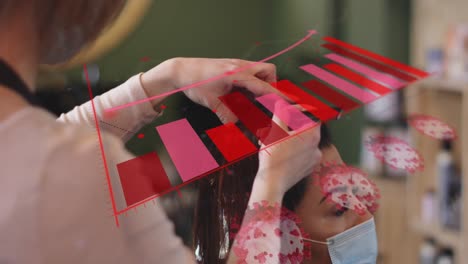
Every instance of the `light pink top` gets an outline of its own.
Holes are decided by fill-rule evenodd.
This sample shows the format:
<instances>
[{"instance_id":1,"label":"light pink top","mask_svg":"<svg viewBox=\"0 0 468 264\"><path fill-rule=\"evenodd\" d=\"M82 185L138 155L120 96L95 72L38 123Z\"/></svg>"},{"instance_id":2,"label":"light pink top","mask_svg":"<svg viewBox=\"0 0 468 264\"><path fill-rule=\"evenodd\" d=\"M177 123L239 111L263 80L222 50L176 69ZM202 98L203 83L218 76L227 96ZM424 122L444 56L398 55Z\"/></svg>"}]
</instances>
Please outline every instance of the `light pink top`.
<instances>
[{"instance_id":1,"label":"light pink top","mask_svg":"<svg viewBox=\"0 0 468 264\"><path fill-rule=\"evenodd\" d=\"M184 263L195 263L193 255L174 234L172 225L158 203L138 208L138 212L129 212L127 216L120 216L121 227L117 228L112 214L109 194L96 131L91 104L88 102L59 117L58 122L53 115L38 108L28 107L12 115L0 124L0 263ZM115 116L104 117L102 110L147 97L139 83L138 76L134 76L122 85L95 99L95 103L101 123L102 136L118 209L125 207L122 191L114 165L133 158L124 148L124 141L132 136L132 132L158 116L148 102L121 111ZM104 124L108 123L120 128Z\"/></svg>"}]
</instances>

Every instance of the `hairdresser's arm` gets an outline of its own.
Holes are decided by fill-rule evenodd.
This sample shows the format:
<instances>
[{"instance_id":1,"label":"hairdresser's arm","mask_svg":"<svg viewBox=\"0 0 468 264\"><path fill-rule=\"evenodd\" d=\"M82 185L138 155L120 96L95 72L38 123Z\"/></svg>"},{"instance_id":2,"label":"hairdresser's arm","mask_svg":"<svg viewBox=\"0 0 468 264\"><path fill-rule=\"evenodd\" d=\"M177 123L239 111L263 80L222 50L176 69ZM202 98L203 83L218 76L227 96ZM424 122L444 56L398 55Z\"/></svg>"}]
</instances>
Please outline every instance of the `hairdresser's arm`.
<instances>
[{"instance_id":1,"label":"hairdresser's arm","mask_svg":"<svg viewBox=\"0 0 468 264\"><path fill-rule=\"evenodd\" d=\"M151 83L145 84L143 76L139 74L132 77L124 83L100 96L96 96L93 101L98 121L101 128L113 134L124 141L128 140L137 131L143 126L156 118L160 113L155 110L155 106L162 101L163 97L149 102L148 101L115 111L105 111L112 108L147 99L149 94L143 87L151 87L154 94L161 94L172 90L170 77L172 69L169 60L160 64L152 69L150 79ZM88 101L82 105L76 107L69 112L60 116L57 121L69 123L82 124L91 126L95 126L95 121L92 102Z\"/></svg>"},{"instance_id":2,"label":"hairdresser's arm","mask_svg":"<svg viewBox=\"0 0 468 264\"><path fill-rule=\"evenodd\" d=\"M232 59L179 58L174 58L160 64L145 73L131 77L127 82L94 99L94 103L98 120L102 128L124 140L128 139L140 128L158 116L159 106L166 96L157 97L164 94L172 93L181 90L194 102L216 111L217 115L224 123L237 121L236 117L217 98L230 92L234 86L244 87L258 96L273 92L277 94L277 90L272 87L267 83L276 81L276 70L273 64L251 62L242 60ZM64 122L86 124L92 126L96 125L91 102L87 102L66 114L62 114L58 120ZM104 111L119 106L126 105L140 101L144 101L115 111ZM193 88L186 89L188 85Z\"/></svg>"},{"instance_id":3,"label":"hairdresser's arm","mask_svg":"<svg viewBox=\"0 0 468 264\"><path fill-rule=\"evenodd\" d=\"M310 175L313 169L321 160L321 153L318 147L318 143L320 139L320 129L318 125L317 127L309 129L300 134L300 137L294 136L278 144L268 147L268 151L261 151L259 154L259 170L254 181L253 187L248 206L252 210L254 203L261 203L266 201L270 205L281 205L284 194L293 186L303 178ZM264 248L268 248L271 253L279 251L281 247L281 237L275 237L259 238L253 241ZM237 263L238 257L231 252L227 263ZM274 225L268 225L272 228L280 228L279 215ZM246 223L245 218L240 233ZM251 211L250 214L255 214L255 211Z\"/></svg>"}]
</instances>

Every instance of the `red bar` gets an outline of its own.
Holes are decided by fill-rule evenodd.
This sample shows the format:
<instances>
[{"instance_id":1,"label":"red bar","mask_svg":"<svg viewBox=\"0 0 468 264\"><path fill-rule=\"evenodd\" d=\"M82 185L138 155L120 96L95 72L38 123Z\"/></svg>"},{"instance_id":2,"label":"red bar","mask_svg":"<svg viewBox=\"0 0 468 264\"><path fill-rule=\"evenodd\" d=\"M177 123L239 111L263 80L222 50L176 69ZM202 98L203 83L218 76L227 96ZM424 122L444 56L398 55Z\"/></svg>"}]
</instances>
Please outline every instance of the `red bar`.
<instances>
[{"instance_id":1,"label":"red bar","mask_svg":"<svg viewBox=\"0 0 468 264\"><path fill-rule=\"evenodd\" d=\"M268 145L288 136L288 133L286 132L269 118L268 116L259 109L245 96L239 92L236 92L220 97L220 99L239 119L246 127L250 131L265 145Z\"/></svg>"},{"instance_id":2,"label":"red bar","mask_svg":"<svg viewBox=\"0 0 468 264\"><path fill-rule=\"evenodd\" d=\"M397 61L393 60L372 52L353 45L339 40L331 37L324 37L323 39L326 41L342 47L355 52L360 53L360 54L374 59L378 61L392 66L396 68L410 73L423 78L429 76L428 73L412 67L401 63Z\"/></svg>"},{"instance_id":3,"label":"red bar","mask_svg":"<svg viewBox=\"0 0 468 264\"><path fill-rule=\"evenodd\" d=\"M324 84L316 80L312 80L302 84L302 85L316 94L321 97L343 110L343 111L348 112L360 106L360 104L347 97Z\"/></svg>"},{"instance_id":4,"label":"red bar","mask_svg":"<svg viewBox=\"0 0 468 264\"><path fill-rule=\"evenodd\" d=\"M159 158L156 153L152 152L116 165L119 175L127 206L137 203L149 197L160 193L166 191L171 188L171 184Z\"/></svg>"},{"instance_id":5,"label":"red bar","mask_svg":"<svg viewBox=\"0 0 468 264\"><path fill-rule=\"evenodd\" d=\"M334 52L367 65L373 67L378 70L389 74L401 79L402 80L410 82L417 80L418 79L414 77L407 74L394 69L386 65L372 60L344 49L332 44L323 44L322 47L326 48Z\"/></svg>"},{"instance_id":6,"label":"red bar","mask_svg":"<svg viewBox=\"0 0 468 264\"><path fill-rule=\"evenodd\" d=\"M323 67L336 74L346 78L349 80L353 81L353 82L369 89L381 95L384 95L392 91L392 90L380 84L366 78L365 77L354 72L337 64L331 63L324 66Z\"/></svg>"},{"instance_id":7,"label":"red bar","mask_svg":"<svg viewBox=\"0 0 468 264\"><path fill-rule=\"evenodd\" d=\"M205 131L228 162L231 162L249 154L254 153L257 149L253 143L248 139L236 125L232 123L227 124Z\"/></svg>"},{"instance_id":8,"label":"red bar","mask_svg":"<svg viewBox=\"0 0 468 264\"><path fill-rule=\"evenodd\" d=\"M303 107L323 122L336 118L339 114L338 112L329 106L313 96L303 90L288 80L283 80L276 83L272 83L272 85L293 101Z\"/></svg>"},{"instance_id":9,"label":"red bar","mask_svg":"<svg viewBox=\"0 0 468 264\"><path fill-rule=\"evenodd\" d=\"M299 67L299 68L307 72L321 80L329 84L364 103L369 103L377 98L377 96L367 90L365 90L327 71L313 64L304 65Z\"/></svg>"}]
</instances>

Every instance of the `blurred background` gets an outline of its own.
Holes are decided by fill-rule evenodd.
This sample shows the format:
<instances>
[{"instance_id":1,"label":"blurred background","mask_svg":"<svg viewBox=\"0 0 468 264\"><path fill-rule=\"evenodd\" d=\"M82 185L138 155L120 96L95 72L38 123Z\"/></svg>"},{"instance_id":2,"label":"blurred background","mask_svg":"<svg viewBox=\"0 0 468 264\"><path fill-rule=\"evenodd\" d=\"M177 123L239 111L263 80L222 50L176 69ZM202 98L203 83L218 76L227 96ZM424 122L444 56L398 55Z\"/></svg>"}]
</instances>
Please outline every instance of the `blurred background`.
<instances>
[{"instance_id":1,"label":"blurred background","mask_svg":"<svg viewBox=\"0 0 468 264\"><path fill-rule=\"evenodd\" d=\"M320 33L296 49L271 61L276 64L280 78L300 83L310 77L298 70L296 66L321 60L320 37L328 35L407 64L435 73L433 77L413 84L399 93L389 95L336 121L329 122L333 140L346 163L358 166L367 171L380 188L382 197L376 218L379 242L379 263L464 263L468 256L468 225L468 199L463 191L468 181L464 177L468 172L468 144L467 140L468 118L468 1L464 0L281 0L231 1L201 0L197 1L177 0L131 0L114 28L85 56L71 64L57 69L44 68L39 77L40 95L50 110L58 114L67 111L89 99L82 63L86 63L94 94L100 94L120 84L132 76L149 69L167 59L174 57L240 58L251 60L259 60L287 47L306 35L307 30L315 29ZM425 170L419 173L409 174L382 165L363 146L363 139L380 134L403 138L419 151L425 160ZM175 221L177 232L190 247L193 209L197 194L196 183L181 189L183 200L175 192L160 198L170 216ZM439 142L417 133L406 125L406 116L412 113L428 114L441 119L457 130L458 138L452 142ZM162 145L157 138L150 133L161 120L156 120L141 131L147 135L144 141L131 139L126 146L136 155L142 155ZM181 113L171 110L183 107L186 114L203 113L208 116L212 113L191 104L181 95L175 95L166 100L167 116L173 118ZM444 170L447 166L451 168L449 173Z\"/></svg>"}]
</instances>

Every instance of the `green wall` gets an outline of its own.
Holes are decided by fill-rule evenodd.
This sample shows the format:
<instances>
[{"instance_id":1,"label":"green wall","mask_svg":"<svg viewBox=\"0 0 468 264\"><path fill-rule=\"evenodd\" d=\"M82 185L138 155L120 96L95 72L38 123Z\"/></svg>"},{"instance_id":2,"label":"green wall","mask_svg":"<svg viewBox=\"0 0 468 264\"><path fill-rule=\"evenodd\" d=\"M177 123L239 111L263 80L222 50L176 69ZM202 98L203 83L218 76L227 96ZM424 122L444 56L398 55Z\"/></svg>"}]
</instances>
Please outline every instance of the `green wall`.
<instances>
[{"instance_id":1,"label":"green wall","mask_svg":"<svg viewBox=\"0 0 468 264\"><path fill-rule=\"evenodd\" d=\"M219 1L211 0L194 1L180 0L154 1L154 2L140 26L118 47L97 61L101 72L101 82L122 82L132 75L145 70L169 58L180 56L193 57L235 57L255 60L263 58L290 45L305 35L309 29L316 29L319 33L305 44L272 61L277 65L280 77L290 79L297 83L311 79L309 75L297 69L297 65L314 62L319 64L324 62L317 59L324 49L318 49L320 36L331 35L364 48L403 62L408 61L408 42L409 2L404 0L292 0ZM346 162L354 164L359 163L361 130L365 123L362 108L338 121L330 122L334 141ZM71 80L81 81L81 66L67 73ZM150 58L150 62L141 62L139 59L146 56ZM256 46L255 42L260 42L261 46Z\"/></svg>"},{"instance_id":2,"label":"green wall","mask_svg":"<svg viewBox=\"0 0 468 264\"><path fill-rule=\"evenodd\" d=\"M344 14L341 23L344 26L342 40L383 55L386 53L386 37L388 33L385 16L386 8L385 8L387 0L360 0L358 1L343 1L343 5ZM344 118L338 121L331 122L331 128L335 143L346 162L353 164L358 164L360 159L361 145L361 138L362 128L366 124L363 112L363 108L359 108Z\"/></svg>"},{"instance_id":3,"label":"green wall","mask_svg":"<svg viewBox=\"0 0 468 264\"><path fill-rule=\"evenodd\" d=\"M402 62L408 62L410 5L409 1L402 0L296 0L294 1L279 1L276 9L278 20L275 25L276 35L280 38L287 38L298 35L305 30L313 28L319 31L319 36L330 35L350 43ZM367 124L361 107L340 120L329 122L333 137L333 141L340 151L344 160L352 164L358 164L360 159L361 137L362 128ZM298 62L305 63L310 63L312 58L317 54L317 50L311 48L319 38L315 38L308 49L298 49ZM286 76L298 83L310 79L310 77L294 68L285 72ZM324 61L315 61L320 65ZM327 51L321 48L320 53Z\"/></svg>"},{"instance_id":4,"label":"green wall","mask_svg":"<svg viewBox=\"0 0 468 264\"><path fill-rule=\"evenodd\" d=\"M121 44L115 49L97 61L101 72L101 81L121 81L136 73L146 70L167 59L174 57L241 57L253 46L255 42L270 38L274 28L269 25L275 19L272 10L272 5L269 0L241 1L225 1L205 0L201 1L171 0L157 1L155 0L147 14L136 30ZM81 80L81 66L69 72L69 77L73 80ZM150 57L151 61L142 63L139 59L146 56Z\"/></svg>"}]
</instances>

